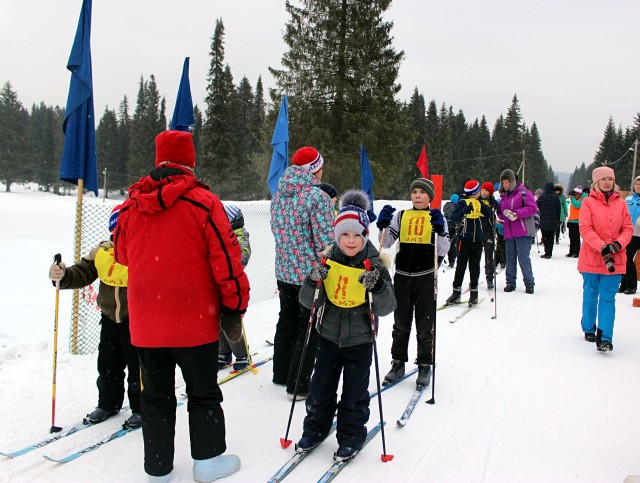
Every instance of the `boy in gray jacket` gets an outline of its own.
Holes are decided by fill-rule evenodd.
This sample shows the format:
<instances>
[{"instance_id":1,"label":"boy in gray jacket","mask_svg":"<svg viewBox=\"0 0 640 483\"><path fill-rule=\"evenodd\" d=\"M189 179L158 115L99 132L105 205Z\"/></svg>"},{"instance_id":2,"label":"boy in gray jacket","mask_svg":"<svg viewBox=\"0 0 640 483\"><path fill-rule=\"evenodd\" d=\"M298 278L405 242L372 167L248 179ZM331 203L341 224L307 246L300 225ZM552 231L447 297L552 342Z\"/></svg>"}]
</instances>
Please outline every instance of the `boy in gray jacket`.
<instances>
[{"instance_id":1,"label":"boy in gray jacket","mask_svg":"<svg viewBox=\"0 0 640 483\"><path fill-rule=\"evenodd\" d=\"M334 224L336 243L325 250L326 258L323 263L315 264L300 291L299 300L302 305L311 308L317 287L319 292L316 326L319 334L315 365L306 406L307 412L302 436L297 445L297 451L308 451L320 443L329 433L337 408L337 438L339 446L335 459L351 459L362 447L366 437L370 398L368 390L373 345L375 336L371 322L367 292L371 292L373 299L372 309L375 317L388 315L395 309L396 303L388 270L380 262L379 253L369 240L368 198L362 191L349 191L342 197L340 210ZM339 404L337 402L337 391L341 373L343 378L342 391Z\"/></svg>"}]
</instances>

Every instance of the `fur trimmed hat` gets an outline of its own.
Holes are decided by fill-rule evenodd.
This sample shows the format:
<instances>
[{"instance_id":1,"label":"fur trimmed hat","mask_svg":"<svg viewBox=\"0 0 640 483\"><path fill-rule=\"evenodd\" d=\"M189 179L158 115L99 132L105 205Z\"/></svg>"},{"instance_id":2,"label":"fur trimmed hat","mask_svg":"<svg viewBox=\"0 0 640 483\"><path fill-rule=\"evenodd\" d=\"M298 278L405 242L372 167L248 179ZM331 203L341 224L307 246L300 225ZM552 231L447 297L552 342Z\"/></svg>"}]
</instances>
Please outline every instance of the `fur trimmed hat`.
<instances>
[{"instance_id":1,"label":"fur trimmed hat","mask_svg":"<svg viewBox=\"0 0 640 483\"><path fill-rule=\"evenodd\" d=\"M292 157L293 164L312 174L320 170L323 166L324 160L321 154L314 148L310 146L306 146L297 150Z\"/></svg>"},{"instance_id":2,"label":"fur trimmed hat","mask_svg":"<svg viewBox=\"0 0 640 483\"><path fill-rule=\"evenodd\" d=\"M476 180L469 180L464 184L464 189L465 195L469 196L473 196L478 193L480 192L481 186L480 188L480 183Z\"/></svg>"},{"instance_id":3,"label":"fur trimmed hat","mask_svg":"<svg viewBox=\"0 0 640 483\"><path fill-rule=\"evenodd\" d=\"M108 223L108 228L110 233L113 233L117 225L118 218L120 210L122 206L122 204L118 204L111 211Z\"/></svg>"},{"instance_id":4,"label":"fur trimmed hat","mask_svg":"<svg viewBox=\"0 0 640 483\"><path fill-rule=\"evenodd\" d=\"M410 188L410 192L417 188L418 188L425 192L429 197L429 201L433 200L435 192L434 184L431 180L424 178L417 178L411 183Z\"/></svg>"},{"instance_id":5,"label":"fur trimmed hat","mask_svg":"<svg viewBox=\"0 0 640 483\"><path fill-rule=\"evenodd\" d=\"M504 170L503 170L500 176L500 183L499 192L502 193L504 192L504 188L502 182L504 180L508 180L510 184L509 188L511 191L515 188L516 184L516 177L514 171L510 169L506 169Z\"/></svg>"},{"instance_id":6,"label":"fur trimmed hat","mask_svg":"<svg viewBox=\"0 0 640 483\"><path fill-rule=\"evenodd\" d=\"M168 130L162 132L156 136L155 141L156 151L155 166L158 167L164 164L179 164L193 170L195 166L195 151L192 134L189 132L173 130Z\"/></svg>"},{"instance_id":7,"label":"fur trimmed hat","mask_svg":"<svg viewBox=\"0 0 640 483\"><path fill-rule=\"evenodd\" d=\"M334 236L336 243L339 243L340 238L346 231L353 231L360 235L363 239L363 248L369 238L369 218L366 211L369 210L369 200L366 194L359 190L349 190L342 195L340 202L340 210L334 222Z\"/></svg>"},{"instance_id":8,"label":"fur trimmed hat","mask_svg":"<svg viewBox=\"0 0 640 483\"><path fill-rule=\"evenodd\" d=\"M603 178L608 177L612 177L615 181L615 174L613 169L607 166L602 166L594 169L592 173L592 182L595 184Z\"/></svg>"},{"instance_id":9,"label":"fur trimmed hat","mask_svg":"<svg viewBox=\"0 0 640 483\"><path fill-rule=\"evenodd\" d=\"M492 195L494 191L494 185L490 181L486 181L481 185L481 189L486 190L488 191L490 195Z\"/></svg>"}]
</instances>

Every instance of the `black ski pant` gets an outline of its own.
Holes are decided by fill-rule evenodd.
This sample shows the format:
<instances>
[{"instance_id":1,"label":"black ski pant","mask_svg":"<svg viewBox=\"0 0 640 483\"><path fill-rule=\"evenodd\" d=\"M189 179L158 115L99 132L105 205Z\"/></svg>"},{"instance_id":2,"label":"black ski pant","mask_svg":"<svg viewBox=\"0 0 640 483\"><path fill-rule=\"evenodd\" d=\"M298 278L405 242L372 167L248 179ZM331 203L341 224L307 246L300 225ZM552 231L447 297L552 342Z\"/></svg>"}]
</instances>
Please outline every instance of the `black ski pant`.
<instances>
[{"instance_id":1,"label":"black ski pant","mask_svg":"<svg viewBox=\"0 0 640 483\"><path fill-rule=\"evenodd\" d=\"M279 291L280 309L274 340L273 378L275 384L286 385L286 391L290 394L294 393L297 377L310 317L310 310L300 304L298 297L301 286L277 281ZM307 351L301 374L298 393L306 395L309 391L309 386L315 358L318 336L314 325L311 330Z\"/></svg>"},{"instance_id":2,"label":"black ski pant","mask_svg":"<svg viewBox=\"0 0 640 483\"><path fill-rule=\"evenodd\" d=\"M98 406L106 411L119 411L123 405L125 389L125 367L127 370L127 390L130 406L133 413L140 413L140 374L137 350L131 343L131 339L128 320L118 323L103 315L101 321L100 340L98 350L97 367L98 371L97 386L99 391Z\"/></svg>"},{"instance_id":3,"label":"black ski pant","mask_svg":"<svg viewBox=\"0 0 640 483\"><path fill-rule=\"evenodd\" d=\"M555 230L541 230L542 236L542 241L544 248L544 255L548 256L552 256L554 245Z\"/></svg>"},{"instance_id":4,"label":"black ski pant","mask_svg":"<svg viewBox=\"0 0 640 483\"><path fill-rule=\"evenodd\" d=\"M480 264L483 248L483 241L469 241L463 240L460 245L457 264L453 284L453 288L461 288L468 262L469 267L470 281L470 289L477 289L480 271Z\"/></svg>"},{"instance_id":5,"label":"black ski pant","mask_svg":"<svg viewBox=\"0 0 640 483\"><path fill-rule=\"evenodd\" d=\"M222 393L217 383L217 373L218 341L198 346L179 348L138 348L139 353L143 388L141 395L142 425L144 445L144 467L147 474L154 476L163 476L171 472L173 468L176 413L175 376L176 363L180 368L185 382L188 399L189 426L191 455L194 460L210 459L226 451L224 414L221 405L223 398Z\"/></svg>"},{"instance_id":6,"label":"black ski pant","mask_svg":"<svg viewBox=\"0 0 640 483\"><path fill-rule=\"evenodd\" d=\"M506 265L506 249L505 245L504 236L498 233L496 236L495 259L494 257L495 263L502 265L503 269Z\"/></svg>"},{"instance_id":7,"label":"black ski pant","mask_svg":"<svg viewBox=\"0 0 640 483\"><path fill-rule=\"evenodd\" d=\"M560 235L561 233L565 234L565 226L566 222L564 221L560 221L562 222L558 222L558 223L555 230L555 239L557 245L559 242Z\"/></svg>"},{"instance_id":8,"label":"black ski pant","mask_svg":"<svg viewBox=\"0 0 640 483\"><path fill-rule=\"evenodd\" d=\"M581 243L580 239L579 224L578 222L569 222L568 224L570 245L569 254L578 256L580 251Z\"/></svg>"},{"instance_id":9,"label":"black ski pant","mask_svg":"<svg viewBox=\"0 0 640 483\"><path fill-rule=\"evenodd\" d=\"M434 292L434 275L430 274L413 277L399 274L394 274L394 291L398 305L394 313L394 323L392 333L392 344L391 351L392 359L408 363L408 348L412 322L415 316L417 339L417 364L433 364L433 348L434 320L433 316Z\"/></svg>"},{"instance_id":10,"label":"black ski pant","mask_svg":"<svg viewBox=\"0 0 640 483\"><path fill-rule=\"evenodd\" d=\"M626 254L627 258L626 265L626 272L622 279L620 287L621 290L630 289L637 290L637 272L634 259L640 247L640 237L633 236L626 248Z\"/></svg>"},{"instance_id":11,"label":"black ski pant","mask_svg":"<svg viewBox=\"0 0 640 483\"><path fill-rule=\"evenodd\" d=\"M484 268L485 276L487 281L493 281L495 269L494 253L495 247L495 240L494 235L492 230L484 230L483 233L483 244L485 260Z\"/></svg>"},{"instance_id":12,"label":"black ski pant","mask_svg":"<svg viewBox=\"0 0 640 483\"><path fill-rule=\"evenodd\" d=\"M340 347L332 341L319 337L315 368L311 383L309 396L306 402L307 415L304 420L303 435L318 443L328 435L337 409L337 439L339 445L352 447L359 450L363 447L367 432L366 425L369 419L370 396L368 390L373 343L364 344L347 347ZM337 393L341 374L343 378L341 400L337 403Z\"/></svg>"},{"instance_id":13,"label":"black ski pant","mask_svg":"<svg viewBox=\"0 0 640 483\"><path fill-rule=\"evenodd\" d=\"M448 251L447 256L448 263L451 267L454 266L458 252L456 240L452 239L456 231L457 227L455 224L448 222L448 232L451 240L450 247Z\"/></svg>"}]
</instances>

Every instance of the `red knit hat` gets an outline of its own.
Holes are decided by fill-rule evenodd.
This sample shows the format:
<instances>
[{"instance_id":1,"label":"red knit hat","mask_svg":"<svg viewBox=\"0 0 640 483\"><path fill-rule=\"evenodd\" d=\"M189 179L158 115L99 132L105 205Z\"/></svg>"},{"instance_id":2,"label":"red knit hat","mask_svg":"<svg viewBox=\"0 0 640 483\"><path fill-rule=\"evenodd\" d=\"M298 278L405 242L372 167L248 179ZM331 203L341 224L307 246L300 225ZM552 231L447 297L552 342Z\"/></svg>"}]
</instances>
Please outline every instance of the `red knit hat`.
<instances>
[{"instance_id":1,"label":"red knit hat","mask_svg":"<svg viewBox=\"0 0 640 483\"><path fill-rule=\"evenodd\" d=\"M324 164L324 160L320 153L314 148L310 146L306 146L297 150L292 157L293 164L298 166L307 171L313 174L320 170Z\"/></svg>"},{"instance_id":2,"label":"red knit hat","mask_svg":"<svg viewBox=\"0 0 640 483\"><path fill-rule=\"evenodd\" d=\"M472 196L476 194L480 191L480 185L478 181L474 180L470 180L465 183L464 188L465 194L468 196Z\"/></svg>"},{"instance_id":3,"label":"red knit hat","mask_svg":"<svg viewBox=\"0 0 640 483\"><path fill-rule=\"evenodd\" d=\"M486 181L482 184L481 189L486 190L488 191L490 195L492 195L494 191L494 187L493 183L489 182L490 181Z\"/></svg>"},{"instance_id":4,"label":"red knit hat","mask_svg":"<svg viewBox=\"0 0 640 483\"><path fill-rule=\"evenodd\" d=\"M165 163L173 163L182 165L192 169L195 167L195 151L192 134L184 131L168 130L160 133L155 139L156 153L155 165L158 167Z\"/></svg>"}]
</instances>

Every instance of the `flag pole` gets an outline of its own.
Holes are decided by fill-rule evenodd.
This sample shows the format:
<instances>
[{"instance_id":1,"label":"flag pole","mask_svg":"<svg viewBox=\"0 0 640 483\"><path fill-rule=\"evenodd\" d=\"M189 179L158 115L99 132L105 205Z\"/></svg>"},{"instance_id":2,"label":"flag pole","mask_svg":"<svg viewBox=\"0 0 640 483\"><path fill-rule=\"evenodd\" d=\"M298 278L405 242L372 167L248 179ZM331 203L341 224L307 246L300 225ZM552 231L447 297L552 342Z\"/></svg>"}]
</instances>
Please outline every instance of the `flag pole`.
<instances>
[{"instance_id":1,"label":"flag pole","mask_svg":"<svg viewBox=\"0 0 640 483\"><path fill-rule=\"evenodd\" d=\"M76 217L75 236L74 240L75 244L74 255L74 263L79 263L81 259L82 223L82 210L83 202L84 180L80 177L77 184L77 194ZM72 313L71 340L71 353L75 355L78 354L78 334L79 300L80 289L73 290Z\"/></svg>"}]
</instances>

